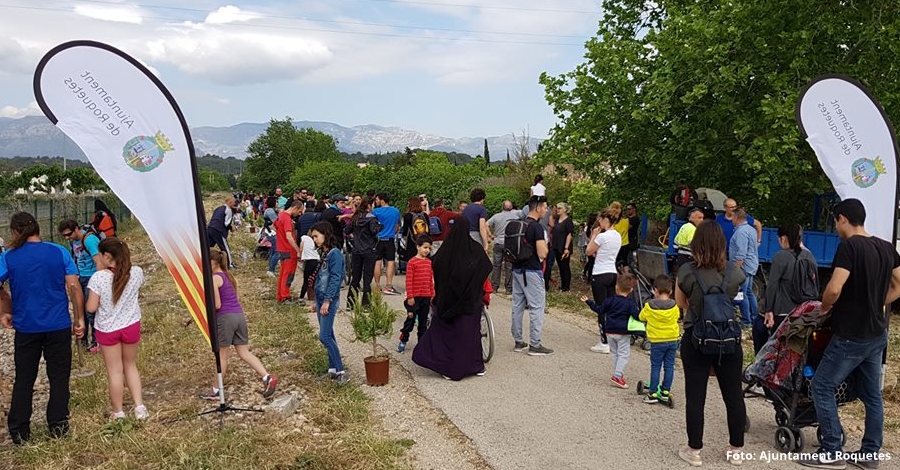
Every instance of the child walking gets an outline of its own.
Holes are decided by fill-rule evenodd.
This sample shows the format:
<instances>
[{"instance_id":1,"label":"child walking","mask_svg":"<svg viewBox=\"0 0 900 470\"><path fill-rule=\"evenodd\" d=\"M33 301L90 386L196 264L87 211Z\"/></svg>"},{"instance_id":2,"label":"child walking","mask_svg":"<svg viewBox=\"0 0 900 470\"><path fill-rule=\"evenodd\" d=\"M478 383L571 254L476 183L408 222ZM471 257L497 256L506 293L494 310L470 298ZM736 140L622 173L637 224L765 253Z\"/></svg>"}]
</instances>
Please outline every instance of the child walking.
<instances>
[{"instance_id":1,"label":"child walking","mask_svg":"<svg viewBox=\"0 0 900 470\"><path fill-rule=\"evenodd\" d=\"M676 354L679 344L680 332L678 323L680 312L672 296L674 288L674 284L670 278L664 275L659 275L654 281L654 298L645 304L639 314L639 320L646 322L646 329L647 337L651 344L651 371L649 388L650 392L644 399L644 403L668 402L673 381ZM660 385L660 368L663 368L663 379Z\"/></svg>"},{"instance_id":2,"label":"child walking","mask_svg":"<svg viewBox=\"0 0 900 470\"><path fill-rule=\"evenodd\" d=\"M249 349L249 336L246 318L236 292L237 284L235 279L229 271L227 255L218 249L211 249L210 254L210 259L213 275L216 314L217 338L221 367L221 372L224 379L232 345L237 353L239 358L253 369L261 377L263 388L262 396L267 398L273 395L276 390L279 380L277 376L269 374L261 362ZM200 398L208 400L219 400L219 389L214 386L200 394Z\"/></svg>"},{"instance_id":3,"label":"child walking","mask_svg":"<svg viewBox=\"0 0 900 470\"><path fill-rule=\"evenodd\" d=\"M607 297L599 306L593 301L582 295L581 300L586 302L589 307L600 316L605 318L604 329L613 359L614 373L611 379L614 385L623 388L627 388L627 384L624 378L624 374L630 354L630 342L631 336L628 329L629 316L637 320L640 312L637 304L628 297L632 291L635 281L634 275L628 273L624 273L617 276L615 288L615 296Z\"/></svg>"},{"instance_id":4,"label":"child walking","mask_svg":"<svg viewBox=\"0 0 900 470\"><path fill-rule=\"evenodd\" d=\"M397 347L398 352L404 352L415 323L418 320L417 337L420 341L427 328L428 315L434 294L434 281L431 261L429 257L433 240L426 234L418 236L415 241L417 246L417 255L408 261L406 275L406 301L404 305L408 313L400 334L399 343Z\"/></svg>"},{"instance_id":5,"label":"child walking","mask_svg":"<svg viewBox=\"0 0 900 470\"><path fill-rule=\"evenodd\" d=\"M321 221L313 225L310 234L314 242L322 254L322 260L319 266L314 285L315 303L313 310L316 314L320 329L319 334L319 340L327 350L328 356L328 372L319 379L332 379L342 385L349 381L349 375L344 369L334 331L334 322L338 309L341 284L345 273L344 258L340 250L336 245L331 222Z\"/></svg>"},{"instance_id":6,"label":"child walking","mask_svg":"<svg viewBox=\"0 0 900 470\"><path fill-rule=\"evenodd\" d=\"M135 405L133 411L136 420L146 420L150 415L143 402L141 380L136 364L140 334L141 310L138 301L139 291L144 281L143 270L137 266L132 266L130 252L126 243L115 237L108 237L99 242L98 251L106 268L94 273L88 282L88 299L86 303L86 311L95 312L96 339L105 364L108 378L108 390L112 411L110 419L123 419L127 416L123 409L124 388L126 384Z\"/></svg>"}]
</instances>

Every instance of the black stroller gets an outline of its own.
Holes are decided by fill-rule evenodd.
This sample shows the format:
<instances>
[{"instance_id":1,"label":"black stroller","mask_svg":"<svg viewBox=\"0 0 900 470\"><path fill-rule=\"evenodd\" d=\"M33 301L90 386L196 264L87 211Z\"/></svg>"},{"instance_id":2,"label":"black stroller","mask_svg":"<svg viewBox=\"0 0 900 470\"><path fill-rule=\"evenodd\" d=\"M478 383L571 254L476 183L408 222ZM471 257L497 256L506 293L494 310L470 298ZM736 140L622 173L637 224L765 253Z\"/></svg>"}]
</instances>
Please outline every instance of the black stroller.
<instances>
[{"instance_id":1,"label":"black stroller","mask_svg":"<svg viewBox=\"0 0 900 470\"><path fill-rule=\"evenodd\" d=\"M772 402L775 412L775 420L778 427L775 432L775 447L782 452L800 452L804 445L801 428L813 426L817 428L817 440L821 441L816 412L810 388L812 377L832 337L831 329L826 325L817 326L808 337L805 351L799 352L790 348L787 343L787 334L790 323L803 321L802 316L820 308L820 302L807 302L796 308L781 324L744 373L744 382L753 385L759 385L764 391L766 398ZM856 400L857 396L854 378L852 374L834 391L839 406ZM842 445L846 440L846 433L842 428Z\"/></svg>"},{"instance_id":2,"label":"black stroller","mask_svg":"<svg viewBox=\"0 0 900 470\"><path fill-rule=\"evenodd\" d=\"M653 297L653 286L650 280L636 269L631 268L631 273L636 277L636 284L629 297L641 308ZM646 351L650 350L651 344L644 331L639 333L632 333L630 342L633 345L640 342L641 348Z\"/></svg>"}]
</instances>

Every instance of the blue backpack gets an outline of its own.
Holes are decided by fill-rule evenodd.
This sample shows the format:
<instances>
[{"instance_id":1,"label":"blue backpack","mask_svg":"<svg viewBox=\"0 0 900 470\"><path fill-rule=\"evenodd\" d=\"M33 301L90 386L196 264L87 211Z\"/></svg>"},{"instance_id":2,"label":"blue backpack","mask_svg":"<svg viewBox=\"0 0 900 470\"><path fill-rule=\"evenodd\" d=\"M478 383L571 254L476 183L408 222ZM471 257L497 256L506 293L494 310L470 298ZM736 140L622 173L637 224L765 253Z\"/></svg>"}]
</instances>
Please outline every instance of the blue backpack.
<instances>
[{"instance_id":1,"label":"blue backpack","mask_svg":"<svg viewBox=\"0 0 900 470\"><path fill-rule=\"evenodd\" d=\"M428 231L430 236L442 235L442 225L440 219L437 217L433 216L429 218L429 224Z\"/></svg>"},{"instance_id":2,"label":"blue backpack","mask_svg":"<svg viewBox=\"0 0 900 470\"><path fill-rule=\"evenodd\" d=\"M722 355L734 354L739 350L742 335L740 320L736 312L733 299L726 294L728 281L733 266L729 264L726 268L721 285L709 287L705 286L694 265L690 264L699 288L703 291L703 301L700 316L693 324L692 343L701 353L708 355L719 356L719 362Z\"/></svg>"}]
</instances>

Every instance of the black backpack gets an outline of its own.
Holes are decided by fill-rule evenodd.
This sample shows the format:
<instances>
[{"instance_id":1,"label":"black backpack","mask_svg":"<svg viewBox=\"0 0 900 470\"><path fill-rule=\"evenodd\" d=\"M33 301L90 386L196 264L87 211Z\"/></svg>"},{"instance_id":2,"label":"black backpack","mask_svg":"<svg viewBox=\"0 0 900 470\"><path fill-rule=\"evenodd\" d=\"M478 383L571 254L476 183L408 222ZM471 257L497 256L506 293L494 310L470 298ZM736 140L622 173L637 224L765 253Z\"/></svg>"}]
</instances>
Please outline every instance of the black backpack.
<instances>
[{"instance_id":1,"label":"black backpack","mask_svg":"<svg viewBox=\"0 0 900 470\"><path fill-rule=\"evenodd\" d=\"M514 265L526 262L535 254L535 247L528 242L525 235L529 224L537 222L525 220L510 220L506 226L504 236L504 259Z\"/></svg>"},{"instance_id":2,"label":"black backpack","mask_svg":"<svg viewBox=\"0 0 900 470\"><path fill-rule=\"evenodd\" d=\"M702 281L693 263L691 268L699 287L703 293L703 301L700 316L694 323L691 342L702 354L719 356L720 361L722 355L734 354L738 351L742 336L740 320L736 313L732 298L726 294L729 279L732 268L730 263L726 268L721 285L707 288Z\"/></svg>"},{"instance_id":3,"label":"black backpack","mask_svg":"<svg viewBox=\"0 0 900 470\"><path fill-rule=\"evenodd\" d=\"M816 266L807 258L801 258L798 253L794 253L795 261L793 269L793 276L790 284L788 287L788 294L792 303L799 305L806 301L815 300L819 299L819 286Z\"/></svg>"}]
</instances>

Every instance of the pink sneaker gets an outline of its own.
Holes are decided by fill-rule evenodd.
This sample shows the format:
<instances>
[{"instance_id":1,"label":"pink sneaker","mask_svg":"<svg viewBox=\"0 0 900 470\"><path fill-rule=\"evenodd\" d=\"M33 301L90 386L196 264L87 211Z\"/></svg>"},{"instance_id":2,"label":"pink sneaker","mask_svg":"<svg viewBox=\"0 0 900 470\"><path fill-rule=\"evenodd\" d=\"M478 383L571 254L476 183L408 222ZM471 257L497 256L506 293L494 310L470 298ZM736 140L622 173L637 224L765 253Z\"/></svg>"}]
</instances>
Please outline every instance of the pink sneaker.
<instances>
[{"instance_id":1,"label":"pink sneaker","mask_svg":"<svg viewBox=\"0 0 900 470\"><path fill-rule=\"evenodd\" d=\"M621 388L626 389L628 386L626 382L623 377L619 377L613 376L611 380L617 387Z\"/></svg>"}]
</instances>

